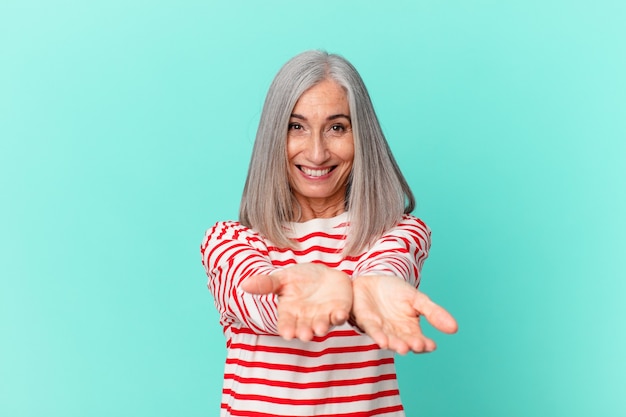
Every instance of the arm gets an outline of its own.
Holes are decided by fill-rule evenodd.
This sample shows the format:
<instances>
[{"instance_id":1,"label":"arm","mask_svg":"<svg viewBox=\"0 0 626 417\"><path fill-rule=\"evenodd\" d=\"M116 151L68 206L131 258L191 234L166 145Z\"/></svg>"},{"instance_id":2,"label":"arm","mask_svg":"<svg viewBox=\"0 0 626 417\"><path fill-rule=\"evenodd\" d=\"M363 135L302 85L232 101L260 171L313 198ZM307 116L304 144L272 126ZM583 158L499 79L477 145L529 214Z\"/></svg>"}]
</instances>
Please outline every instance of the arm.
<instances>
[{"instance_id":1,"label":"arm","mask_svg":"<svg viewBox=\"0 0 626 417\"><path fill-rule=\"evenodd\" d=\"M424 315L434 327L446 333L454 333L457 328L456 321L448 312L434 303L425 295L417 290L420 280L421 268L430 248L430 231L424 223L412 216L405 215L398 225L375 243L355 269L353 276L353 305L352 310L353 322L372 338L381 348L390 349L402 354L406 353L410 350L416 352L428 352L434 350L436 346L433 341L422 334L419 322L420 316Z\"/></svg>"},{"instance_id":2,"label":"arm","mask_svg":"<svg viewBox=\"0 0 626 417\"><path fill-rule=\"evenodd\" d=\"M240 323L258 333L277 334L277 299L273 294L265 295L254 295L246 293L241 289L242 282L250 276L258 274L269 274L277 270L272 264L265 243L259 235L236 222L219 222L208 230L201 246L202 263L208 276L208 281L207 285L214 297L216 306L220 314L221 322L225 329L236 323Z\"/></svg>"},{"instance_id":3,"label":"arm","mask_svg":"<svg viewBox=\"0 0 626 417\"><path fill-rule=\"evenodd\" d=\"M422 221L410 215L405 215L395 228L389 231L375 242L357 265L353 273L353 277L369 275L385 275L399 277L416 288L419 286L421 270L431 246L431 231Z\"/></svg>"}]
</instances>

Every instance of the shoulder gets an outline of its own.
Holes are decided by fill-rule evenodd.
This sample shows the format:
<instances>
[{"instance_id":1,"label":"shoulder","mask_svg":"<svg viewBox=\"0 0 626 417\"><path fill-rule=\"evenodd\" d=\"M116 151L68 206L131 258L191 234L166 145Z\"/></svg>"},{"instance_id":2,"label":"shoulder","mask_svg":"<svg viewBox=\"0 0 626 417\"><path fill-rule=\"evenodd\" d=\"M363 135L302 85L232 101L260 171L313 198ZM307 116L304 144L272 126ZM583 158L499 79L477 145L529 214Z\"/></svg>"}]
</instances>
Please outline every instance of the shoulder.
<instances>
[{"instance_id":1,"label":"shoulder","mask_svg":"<svg viewBox=\"0 0 626 417\"><path fill-rule=\"evenodd\" d=\"M218 241L225 240L240 240L244 241L255 240L264 240L262 236L259 233L237 221L218 221L211 227L206 230L205 239Z\"/></svg>"},{"instance_id":2,"label":"shoulder","mask_svg":"<svg viewBox=\"0 0 626 417\"><path fill-rule=\"evenodd\" d=\"M397 224L383 236L383 239L398 239L403 241L408 246L416 246L424 250L428 250L431 242L431 230L424 221L410 214L404 214Z\"/></svg>"},{"instance_id":3,"label":"shoulder","mask_svg":"<svg viewBox=\"0 0 626 417\"><path fill-rule=\"evenodd\" d=\"M266 249L269 242L256 231L243 225L237 221L219 221L211 227L207 229L201 247L203 251L208 247L215 247L230 243L233 244L242 244L260 249Z\"/></svg>"},{"instance_id":4,"label":"shoulder","mask_svg":"<svg viewBox=\"0 0 626 417\"><path fill-rule=\"evenodd\" d=\"M418 234L426 237L430 237L431 233L430 229L424 221L410 214L404 214L395 226L391 229L390 233L397 232L403 232L411 234Z\"/></svg>"},{"instance_id":5,"label":"shoulder","mask_svg":"<svg viewBox=\"0 0 626 417\"><path fill-rule=\"evenodd\" d=\"M237 221L218 221L211 227L206 230L206 236L209 236L213 238L220 239L227 235L231 235L235 233L246 233L251 230L242 225Z\"/></svg>"},{"instance_id":6,"label":"shoulder","mask_svg":"<svg viewBox=\"0 0 626 417\"><path fill-rule=\"evenodd\" d=\"M431 235L431 231L427 224L422 220L410 214L404 214L401 219L398 223L396 227L405 230L412 231L429 236Z\"/></svg>"}]
</instances>

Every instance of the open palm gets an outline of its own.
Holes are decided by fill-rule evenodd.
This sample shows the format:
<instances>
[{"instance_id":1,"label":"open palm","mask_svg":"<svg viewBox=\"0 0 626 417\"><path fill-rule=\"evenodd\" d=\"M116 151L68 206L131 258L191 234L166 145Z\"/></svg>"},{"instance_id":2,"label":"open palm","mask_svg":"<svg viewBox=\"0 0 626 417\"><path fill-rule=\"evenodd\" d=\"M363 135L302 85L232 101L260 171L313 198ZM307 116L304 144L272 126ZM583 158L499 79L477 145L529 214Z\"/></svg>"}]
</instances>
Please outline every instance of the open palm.
<instances>
[{"instance_id":1,"label":"open palm","mask_svg":"<svg viewBox=\"0 0 626 417\"><path fill-rule=\"evenodd\" d=\"M303 341L310 341L314 335L321 336L325 335L332 326L343 324L348 319L352 302L352 287L350 279L345 273L317 264L308 263L295 265L276 272L270 275L259 275L250 277L241 285L244 291L255 294L266 294L273 293L278 295L278 332L284 339L291 339L295 337Z\"/></svg>"},{"instance_id":2,"label":"open palm","mask_svg":"<svg viewBox=\"0 0 626 417\"><path fill-rule=\"evenodd\" d=\"M436 343L422 334L420 324L420 316L426 317L431 324L440 331L447 333L454 333L457 329L457 324L455 320L446 310L434 303L425 295L398 277L377 275L357 277L353 282L353 302L352 313L357 325L366 333L382 348L392 350L402 354L412 351L417 353L424 352L430 352L436 348Z\"/></svg>"}]
</instances>

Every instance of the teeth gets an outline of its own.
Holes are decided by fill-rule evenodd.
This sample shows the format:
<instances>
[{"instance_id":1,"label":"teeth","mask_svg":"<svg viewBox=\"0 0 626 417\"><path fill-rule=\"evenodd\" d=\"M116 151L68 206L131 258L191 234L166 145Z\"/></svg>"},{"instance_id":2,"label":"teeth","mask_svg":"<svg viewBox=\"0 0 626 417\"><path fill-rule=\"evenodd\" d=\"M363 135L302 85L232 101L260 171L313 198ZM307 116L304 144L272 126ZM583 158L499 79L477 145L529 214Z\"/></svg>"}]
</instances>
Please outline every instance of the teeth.
<instances>
[{"instance_id":1,"label":"teeth","mask_svg":"<svg viewBox=\"0 0 626 417\"><path fill-rule=\"evenodd\" d=\"M305 167L301 167L301 170L306 174L310 176L317 177L319 177L328 174L331 170L331 168L321 169L310 169Z\"/></svg>"}]
</instances>

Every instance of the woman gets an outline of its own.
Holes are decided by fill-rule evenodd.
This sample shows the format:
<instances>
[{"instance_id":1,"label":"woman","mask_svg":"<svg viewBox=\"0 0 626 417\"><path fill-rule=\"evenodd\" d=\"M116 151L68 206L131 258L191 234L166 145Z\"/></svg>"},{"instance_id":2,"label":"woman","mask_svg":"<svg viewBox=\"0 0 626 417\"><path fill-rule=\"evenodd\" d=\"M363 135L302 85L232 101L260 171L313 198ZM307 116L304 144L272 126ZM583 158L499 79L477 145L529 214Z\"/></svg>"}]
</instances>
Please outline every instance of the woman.
<instances>
[{"instance_id":1,"label":"woman","mask_svg":"<svg viewBox=\"0 0 626 417\"><path fill-rule=\"evenodd\" d=\"M418 316L423 315L438 329L451 334L456 331L455 319L417 290L420 279L420 271L430 246L430 231L424 223L409 214L414 209L414 198L386 143L365 86L355 68L342 57L318 51L307 51L291 59L279 71L269 89L259 125L241 205L239 222L219 222L208 231L201 247L202 259L228 344L222 404L222 416L404 416L394 368L394 353L434 351L436 344L421 333Z\"/></svg>"}]
</instances>

